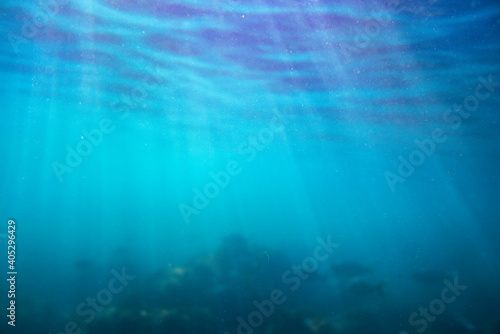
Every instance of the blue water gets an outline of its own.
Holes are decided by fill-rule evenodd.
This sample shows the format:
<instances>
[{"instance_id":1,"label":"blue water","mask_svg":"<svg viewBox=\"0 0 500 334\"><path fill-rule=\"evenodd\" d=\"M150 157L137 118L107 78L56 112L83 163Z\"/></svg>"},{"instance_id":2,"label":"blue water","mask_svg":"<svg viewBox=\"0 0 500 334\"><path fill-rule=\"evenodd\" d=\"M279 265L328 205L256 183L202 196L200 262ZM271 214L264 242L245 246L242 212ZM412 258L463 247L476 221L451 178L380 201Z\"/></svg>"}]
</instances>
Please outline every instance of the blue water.
<instances>
[{"instance_id":1,"label":"blue water","mask_svg":"<svg viewBox=\"0 0 500 334\"><path fill-rule=\"evenodd\" d=\"M9 1L1 2L0 82L1 112L0 243L5 251L9 242L8 219L15 221L15 297L8 297L10 285L3 280L1 333L274 333L485 333L500 334L499 199L500 7L497 1L259 1L73 0ZM6 278L10 278L7 253L2 251ZM15 319L7 317L11 300L15 301Z\"/></svg>"}]
</instances>

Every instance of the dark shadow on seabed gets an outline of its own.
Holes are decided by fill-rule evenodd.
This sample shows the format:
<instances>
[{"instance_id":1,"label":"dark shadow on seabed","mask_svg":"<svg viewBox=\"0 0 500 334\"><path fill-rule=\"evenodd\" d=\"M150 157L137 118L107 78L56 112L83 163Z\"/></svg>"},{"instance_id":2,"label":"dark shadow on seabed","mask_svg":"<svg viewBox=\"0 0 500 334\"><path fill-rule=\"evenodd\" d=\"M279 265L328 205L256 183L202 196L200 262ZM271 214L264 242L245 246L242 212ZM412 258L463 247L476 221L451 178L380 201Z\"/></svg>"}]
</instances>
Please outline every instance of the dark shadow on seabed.
<instances>
[{"instance_id":1,"label":"dark shadow on seabed","mask_svg":"<svg viewBox=\"0 0 500 334\"><path fill-rule=\"evenodd\" d=\"M111 271L105 284L81 304L66 309L30 297L18 300L23 307L19 309L18 329L28 333L49 329L53 333L120 334L143 333L190 333L286 334L295 333L299 334L412 333L447 334L499 334L498 305L493 295L483 301L483 307L491 308L479 323L472 320L481 318L470 311L469 298L462 296L465 290L457 278L458 273L435 270L418 271L408 276L408 285L414 285L415 293L402 304L391 288L391 277L381 278L377 269L335 258L308 266L306 259L296 266L285 252L253 244L241 235L232 235L224 238L215 252L194 257L181 266L168 265L145 279L135 276L126 269ZM448 286L447 303L438 302L428 296L439 297L442 290ZM92 264L84 259L75 263L79 270L93 268ZM440 304L445 305L444 311L439 310ZM488 294L483 290L482 297Z\"/></svg>"}]
</instances>

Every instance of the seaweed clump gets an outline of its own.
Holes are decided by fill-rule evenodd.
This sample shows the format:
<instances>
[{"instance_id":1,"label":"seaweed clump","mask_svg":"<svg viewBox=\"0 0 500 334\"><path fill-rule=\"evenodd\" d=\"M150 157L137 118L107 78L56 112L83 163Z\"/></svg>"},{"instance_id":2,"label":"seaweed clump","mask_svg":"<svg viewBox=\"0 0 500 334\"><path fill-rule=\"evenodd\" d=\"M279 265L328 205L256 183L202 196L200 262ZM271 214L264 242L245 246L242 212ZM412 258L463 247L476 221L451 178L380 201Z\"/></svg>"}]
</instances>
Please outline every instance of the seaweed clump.
<instances>
[{"instance_id":1,"label":"seaweed clump","mask_svg":"<svg viewBox=\"0 0 500 334\"><path fill-rule=\"evenodd\" d=\"M194 258L183 266L167 266L141 283L138 288L126 290L122 297L99 313L87 327L88 334L115 333L125 334L132 333L145 333L150 334L163 333L194 334L199 333L210 334L214 333L275 334L285 333L318 334L330 334L335 333L331 324L318 312L303 309L299 303L292 301L273 307L272 314L267 314L257 326L241 325L241 321L256 310L255 302L268 298L271 290L282 287L282 274L291 264L282 253L249 244L247 239L239 235L232 235L224 238L215 252Z\"/></svg>"}]
</instances>

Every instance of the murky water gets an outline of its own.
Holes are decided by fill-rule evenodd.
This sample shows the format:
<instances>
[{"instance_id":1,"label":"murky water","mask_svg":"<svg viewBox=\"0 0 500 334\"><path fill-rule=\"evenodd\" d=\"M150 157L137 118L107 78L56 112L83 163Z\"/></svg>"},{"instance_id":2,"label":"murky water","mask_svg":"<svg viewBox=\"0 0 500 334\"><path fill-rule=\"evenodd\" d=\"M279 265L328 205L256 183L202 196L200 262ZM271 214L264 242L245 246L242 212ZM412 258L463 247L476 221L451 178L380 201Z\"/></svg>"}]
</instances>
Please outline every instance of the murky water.
<instances>
[{"instance_id":1,"label":"murky water","mask_svg":"<svg viewBox=\"0 0 500 334\"><path fill-rule=\"evenodd\" d=\"M14 233L8 233L8 219L15 221L15 296L7 296L12 282L2 284L4 310L15 300L15 319L4 316L0 332L99 333L495 333L499 333L499 168L500 44L499 40L500 6L494 1L270 1L96 1L45 0L23 2L3 1L1 5L0 80L2 149L0 210L3 221L0 243L6 249ZM5 252L5 277L10 278L8 256Z\"/></svg>"}]
</instances>

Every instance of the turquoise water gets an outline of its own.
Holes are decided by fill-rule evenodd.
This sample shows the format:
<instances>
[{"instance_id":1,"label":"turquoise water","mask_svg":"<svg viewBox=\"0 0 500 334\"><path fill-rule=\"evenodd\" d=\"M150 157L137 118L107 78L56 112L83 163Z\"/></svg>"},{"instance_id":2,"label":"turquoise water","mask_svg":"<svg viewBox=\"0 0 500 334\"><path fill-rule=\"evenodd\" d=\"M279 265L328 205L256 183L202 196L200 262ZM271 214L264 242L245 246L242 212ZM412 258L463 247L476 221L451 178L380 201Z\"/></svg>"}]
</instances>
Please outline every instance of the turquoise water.
<instances>
[{"instance_id":1,"label":"turquoise water","mask_svg":"<svg viewBox=\"0 0 500 334\"><path fill-rule=\"evenodd\" d=\"M63 0L14 2L5 0L0 7L2 40L0 44L1 147L0 210L3 221L0 242L7 249L9 219L15 220L16 264L15 329L5 315L0 331L24 333L368 333L499 333L499 178L500 6L494 1L453 2L449 1L208 1L77 1ZM2 284L2 305L9 306L8 284ZM98 298L93 312L86 298ZM294 271L294 264L310 271ZM123 290L109 284L123 282ZM431 309L427 318L419 308ZM123 269L132 279L123 281Z\"/></svg>"}]
</instances>

